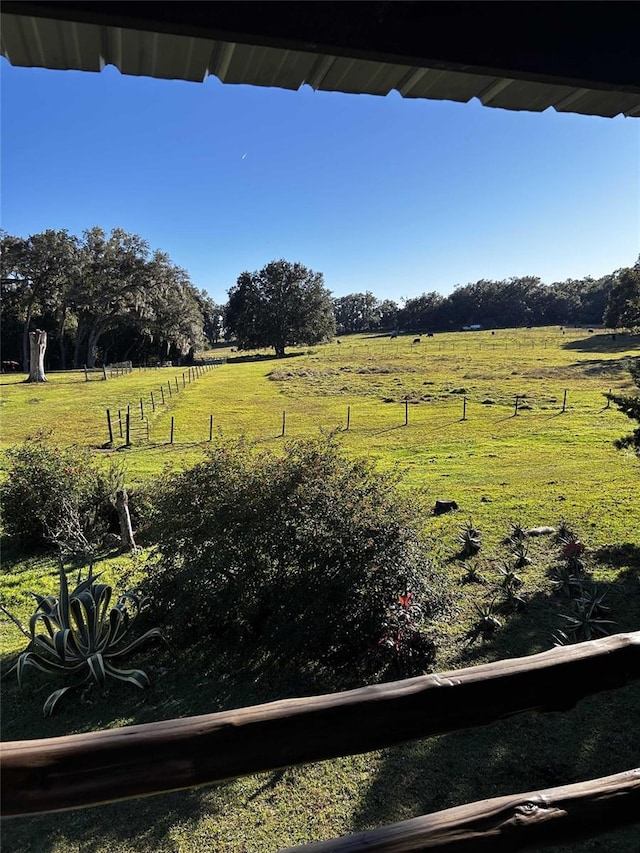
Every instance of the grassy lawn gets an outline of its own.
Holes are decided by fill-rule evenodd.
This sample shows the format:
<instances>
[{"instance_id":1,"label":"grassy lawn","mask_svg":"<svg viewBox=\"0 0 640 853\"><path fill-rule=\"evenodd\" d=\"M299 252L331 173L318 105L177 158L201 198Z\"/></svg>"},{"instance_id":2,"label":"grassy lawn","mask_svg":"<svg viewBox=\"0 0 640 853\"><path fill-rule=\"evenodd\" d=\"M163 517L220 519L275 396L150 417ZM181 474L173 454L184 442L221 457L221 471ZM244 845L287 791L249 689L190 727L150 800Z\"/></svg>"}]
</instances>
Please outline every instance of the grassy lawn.
<instances>
[{"instance_id":1,"label":"grassy lawn","mask_svg":"<svg viewBox=\"0 0 640 853\"><path fill-rule=\"evenodd\" d=\"M554 591L548 574L557 550L547 536L531 541L531 565L522 570L527 610L511 615L493 640L465 646L461 639L474 621L476 603L489 602L508 552L502 542L513 522L556 525L562 517L580 533L594 579L605 584L615 632L640 629L640 464L636 457L614 449L613 440L631 429L631 422L607 403L603 392L632 389L623 359L638 354L638 337L550 328L438 335L414 345L412 336L396 338L357 336L275 360L266 352L247 357L222 349L229 363L211 369L183 388L182 367L140 371L114 380L84 382L84 372L50 374L48 384L33 387L10 375L0 378L1 450L40 430L52 430L56 442L90 447L101 460L112 454L125 461L129 483L143 482L164 468L196 462L208 440L210 415L222 435L244 434L275 450L283 446L281 413L286 412L286 439L341 428L340 439L347 453L374 458L381 469L399 468L403 487L424 503L424 525L435 561L449 566L455 584L465 571L455 556L460 527L470 516L483 535L483 548L474 561L489 584L457 584L455 612L432 628L439 645L437 670L532 653L549 648L567 605ZM583 701L573 711L499 721L486 728L425 740L388 750L247 778L217 786L60 814L8 821L2 827L3 851L102 853L108 851L265 851L356 831L482 798L587 779L640 765L638 685ZM31 670L20 694L11 680L3 682L3 739L39 738L214 711L315 690L303 677L293 683L272 672L238 672L234 678L217 670L214 656L176 659L163 649L152 649L135 659L152 676L152 689L143 693L128 685L116 685L88 705L64 707L50 720L40 714L51 683ZM8 547L0 579L3 601L25 619L30 611L28 591L50 592L56 590L56 566L49 558L15 555ZM114 418L128 406L139 420L141 397L151 438L126 449L117 429L113 447L109 447L105 410ZM143 560L110 555L100 562L106 577L120 587L145 578ZM640 848L639 828L557 850L635 852ZM4 622L0 648L6 659L24 646L17 628ZM433 518L427 510L439 497L456 499L460 512ZM173 416L174 444L168 443Z\"/></svg>"}]
</instances>

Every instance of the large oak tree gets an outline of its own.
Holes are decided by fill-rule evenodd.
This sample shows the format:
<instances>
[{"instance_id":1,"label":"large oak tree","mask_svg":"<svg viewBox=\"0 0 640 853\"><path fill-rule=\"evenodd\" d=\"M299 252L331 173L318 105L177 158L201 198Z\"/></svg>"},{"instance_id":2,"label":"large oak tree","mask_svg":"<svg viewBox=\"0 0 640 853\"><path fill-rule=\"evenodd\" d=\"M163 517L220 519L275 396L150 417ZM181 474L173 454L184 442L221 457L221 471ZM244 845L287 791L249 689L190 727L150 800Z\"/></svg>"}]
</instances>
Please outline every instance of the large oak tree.
<instances>
[{"instance_id":1,"label":"large oak tree","mask_svg":"<svg viewBox=\"0 0 640 853\"><path fill-rule=\"evenodd\" d=\"M286 347L298 344L316 344L335 335L335 319L330 291L325 288L322 274L309 269L299 263L291 263L282 259L267 264L262 270L251 273L245 271L239 277L236 285L230 289L226 320L227 330L236 337L239 348L246 349L273 347L278 358L284 356Z\"/></svg>"}]
</instances>

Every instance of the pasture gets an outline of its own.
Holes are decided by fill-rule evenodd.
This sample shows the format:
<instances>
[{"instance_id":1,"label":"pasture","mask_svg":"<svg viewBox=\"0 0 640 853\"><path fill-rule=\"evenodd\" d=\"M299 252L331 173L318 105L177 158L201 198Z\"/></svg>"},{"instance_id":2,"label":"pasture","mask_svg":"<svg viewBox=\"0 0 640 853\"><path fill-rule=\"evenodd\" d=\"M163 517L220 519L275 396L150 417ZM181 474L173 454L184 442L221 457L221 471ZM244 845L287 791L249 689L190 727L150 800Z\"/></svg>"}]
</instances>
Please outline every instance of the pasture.
<instances>
[{"instance_id":1,"label":"pasture","mask_svg":"<svg viewBox=\"0 0 640 853\"><path fill-rule=\"evenodd\" d=\"M182 368L145 369L111 380L86 382L83 371L49 375L47 385L25 385L17 375L0 378L2 451L39 430L50 431L57 443L90 447L99 459L124 459L129 484L140 484L166 467L194 463L208 442L211 415L215 431L227 436L244 434L262 446L280 448L287 439L339 429L340 442L349 454L372 457L380 469L400 469L403 484L424 506L424 525L436 561L449 565L455 585L464 570L454 554L461 525L470 518L482 534L482 550L475 560L481 573L492 580L508 555L502 543L512 524L555 525L563 518L581 535L593 579L606 586L615 631L637 630L640 624L640 461L633 455L615 450L612 441L630 430L630 423L603 395L632 389L624 359L638 354L639 337L554 328L440 334L413 344L414 336L351 336L321 347L293 349L280 361L267 352L244 354L221 348L214 353L229 360L187 382ZM252 853L339 835L478 799L619 772L639 763L638 686L587 699L567 714L525 715L477 730L434 738L378 752L251 777L216 786L137 801L8 822L3 829L3 850L19 853L101 853L111 850ZM41 719L43 681L33 678L21 694L12 685L3 685L3 738L43 737L213 711L292 694L290 685L280 683L277 673L238 673L236 679L223 678L209 658L174 660L168 652L150 652L147 661L154 684L145 694L112 688L113 700L65 710L52 719ZM523 572L527 610L511 615L493 641L461 643L489 589L477 584L458 584L455 614L433 627L438 641L437 670L537 652L550 647L563 607L548 578L555 551L547 536L531 542L531 564ZM29 612L27 589L54 590L56 569L49 558L10 556L1 575L3 599L23 617ZM117 430L109 447L105 409L139 418L141 398L150 433L126 448ZM640 835L634 829L557 851L637 851ZM142 558L111 557L101 562L108 578L145 580ZM18 631L4 622L1 649L6 658L24 645ZM455 499L460 511L434 518L428 511L436 499Z\"/></svg>"},{"instance_id":2,"label":"pasture","mask_svg":"<svg viewBox=\"0 0 640 853\"><path fill-rule=\"evenodd\" d=\"M40 429L51 430L57 443L93 447L101 455L109 454L106 408L114 420L114 452L124 459L131 481L143 480L163 467L197 459L209 436L212 415L214 431L227 435L242 434L272 447L281 441L284 411L286 437L310 436L320 430L342 429L341 440L350 453L373 456L382 467L401 467L405 487L425 492L430 497L460 498L461 510L493 528L521 516L534 524L562 515L597 531L605 541L620 541L629 527L628 500L637 482L637 461L614 449L611 442L628 428L628 420L607 403L603 393L632 388L623 360L639 351L637 338L574 330L543 329L443 334L414 345L412 335L397 338L357 336L311 350L294 349L281 361L264 352L250 357L219 349L229 360L182 387L185 367L139 370L114 380L85 382L83 371L50 375L47 385L24 385L16 375L1 378L2 447L7 447ZM131 424L138 426L141 400L149 426L149 443L133 435L134 446L125 449L117 425L117 413L131 409ZM171 417L174 421L174 444L170 445ZM514 416L516 394L520 396L518 415Z\"/></svg>"}]
</instances>

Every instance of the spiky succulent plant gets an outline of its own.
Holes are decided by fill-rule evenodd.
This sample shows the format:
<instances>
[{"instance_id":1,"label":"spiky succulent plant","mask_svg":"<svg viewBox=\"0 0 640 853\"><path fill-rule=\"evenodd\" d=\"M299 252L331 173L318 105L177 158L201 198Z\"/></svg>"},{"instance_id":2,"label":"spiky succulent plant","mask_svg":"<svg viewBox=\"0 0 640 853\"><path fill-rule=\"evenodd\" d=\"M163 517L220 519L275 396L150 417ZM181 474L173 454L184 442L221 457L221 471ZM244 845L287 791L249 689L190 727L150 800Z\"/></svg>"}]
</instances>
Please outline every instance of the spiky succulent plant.
<instances>
[{"instance_id":1,"label":"spiky succulent plant","mask_svg":"<svg viewBox=\"0 0 640 853\"><path fill-rule=\"evenodd\" d=\"M29 647L19 656L14 668L21 686L25 668L31 666L45 672L74 678L74 682L52 692L44 703L43 710L45 717L51 715L62 697L74 690L95 684L103 686L108 678L129 682L141 688L149 686L148 675L141 669L123 669L115 666L114 661L126 656L145 642L162 637L160 628L152 628L136 639L125 643L145 600L135 592L124 592L111 607L112 587L98 581L99 575L94 575L91 566L87 578L82 580L79 574L75 588L70 592L65 571L61 564L59 596L43 596L33 593L38 605L29 622L29 630L24 632L30 639Z\"/></svg>"},{"instance_id":2,"label":"spiky succulent plant","mask_svg":"<svg viewBox=\"0 0 640 853\"><path fill-rule=\"evenodd\" d=\"M474 527L472 519L468 519L470 520L464 525L459 534L458 539L461 544L461 557L466 558L475 555L481 550L481 533Z\"/></svg>"}]
</instances>

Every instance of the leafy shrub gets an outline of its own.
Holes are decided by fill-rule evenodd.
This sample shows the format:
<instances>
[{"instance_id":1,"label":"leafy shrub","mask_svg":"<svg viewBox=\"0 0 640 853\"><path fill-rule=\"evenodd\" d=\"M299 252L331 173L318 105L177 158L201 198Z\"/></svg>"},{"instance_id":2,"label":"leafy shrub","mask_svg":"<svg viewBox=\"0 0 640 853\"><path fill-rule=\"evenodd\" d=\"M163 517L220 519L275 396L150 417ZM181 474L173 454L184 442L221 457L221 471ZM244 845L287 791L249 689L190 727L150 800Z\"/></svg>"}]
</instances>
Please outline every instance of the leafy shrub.
<instances>
[{"instance_id":1,"label":"leafy shrub","mask_svg":"<svg viewBox=\"0 0 640 853\"><path fill-rule=\"evenodd\" d=\"M400 595L411 589L426 618L440 611L446 600L445 582L430 570L415 508L397 490L395 476L376 473L371 462L349 460L340 453L334 436L289 444L281 457L265 450L260 452L245 441L219 441L203 462L179 474L166 474L155 487L150 536L157 544L157 558L150 566L150 592L156 606L171 612L173 640L182 645L217 643L217 650L240 649L245 662L251 653L308 670L329 673L333 683L340 672L346 681L354 681L370 650L385 633L389 611Z\"/></svg>"},{"instance_id":2,"label":"leafy shrub","mask_svg":"<svg viewBox=\"0 0 640 853\"><path fill-rule=\"evenodd\" d=\"M146 599L133 592L125 592L111 608L112 587L98 582L99 575L94 576L91 567L87 578L82 581L79 574L76 587L70 592L64 568L61 563L59 596L41 596L34 593L38 606L29 623L29 631L24 630L18 621L9 614L30 640L29 646L19 657L15 666L20 686L25 668L31 666L46 673L62 675L67 679L76 677L75 681L52 692L43 705L44 716L51 716L62 696L81 687L85 691L95 684L103 686L107 678L130 682L141 688L149 686L149 679L144 671L136 669L121 669L112 662L127 655L146 641L163 636L158 628L150 629L136 639L124 644ZM38 627L44 627L46 632L36 633Z\"/></svg>"},{"instance_id":3,"label":"leafy shrub","mask_svg":"<svg viewBox=\"0 0 640 853\"><path fill-rule=\"evenodd\" d=\"M420 625L423 621L424 615L421 607L415 603L415 595L413 591L408 591L404 594L398 595L397 601L388 610L384 631L371 655L370 668L373 672L390 671L405 677L424 674L430 670L430 666L435 659L436 645L425 632L421 630Z\"/></svg>"},{"instance_id":4,"label":"leafy shrub","mask_svg":"<svg viewBox=\"0 0 640 853\"><path fill-rule=\"evenodd\" d=\"M89 453L77 447L61 448L50 442L46 434L41 433L26 439L24 443L7 451L8 475L0 487L1 518L4 532L31 546L40 545L55 538L63 523L74 522L82 527L85 534L96 530L104 520L104 514L107 503L107 488L100 472L92 463Z\"/></svg>"}]
</instances>

